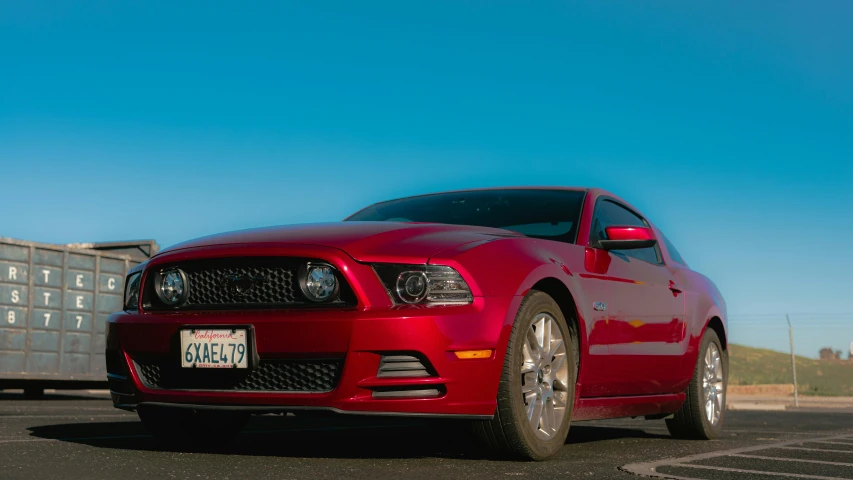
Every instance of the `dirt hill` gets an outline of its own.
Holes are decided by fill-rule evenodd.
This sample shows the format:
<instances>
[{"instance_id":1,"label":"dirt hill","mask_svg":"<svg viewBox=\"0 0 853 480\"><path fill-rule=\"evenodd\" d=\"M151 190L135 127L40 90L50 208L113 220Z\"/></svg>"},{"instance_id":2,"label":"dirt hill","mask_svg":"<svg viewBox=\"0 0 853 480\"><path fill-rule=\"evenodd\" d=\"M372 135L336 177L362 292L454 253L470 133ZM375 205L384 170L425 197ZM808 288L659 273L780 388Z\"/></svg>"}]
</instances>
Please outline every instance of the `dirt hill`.
<instances>
[{"instance_id":1,"label":"dirt hill","mask_svg":"<svg viewBox=\"0 0 853 480\"><path fill-rule=\"evenodd\" d=\"M792 383L790 354L763 349L730 344L730 385L748 385ZM797 356L796 360L799 389L800 394L832 396L853 396L853 361L842 360L836 361L823 361Z\"/></svg>"}]
</instances>

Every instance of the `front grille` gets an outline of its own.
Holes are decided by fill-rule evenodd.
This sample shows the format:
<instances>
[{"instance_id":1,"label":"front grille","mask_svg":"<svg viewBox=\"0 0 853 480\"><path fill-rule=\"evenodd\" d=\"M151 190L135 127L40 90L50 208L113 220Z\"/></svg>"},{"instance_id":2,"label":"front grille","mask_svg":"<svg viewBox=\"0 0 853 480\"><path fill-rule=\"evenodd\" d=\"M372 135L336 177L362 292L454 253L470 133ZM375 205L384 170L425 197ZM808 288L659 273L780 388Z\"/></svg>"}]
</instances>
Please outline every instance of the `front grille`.
<instances>
[{"instance_id":1,"label":"front grille","mask_svg":"<svg viewBox=\"0 0 853 480\"><path fill-rule=\"evenodd\" d=\"M192 305L258 304L291 304L301 302L298 292L295 269L285 267L235 266L227 266L206 268L201 266L197 268L185 270L187 274L190 287L187 304ZM227 286L227 279L234 277L249 277L264 279L247 292L240 294Z\"/></svg>"},{"instance_id":2,"label":"front grille","mask_svg":"<svg viewBox=\"0 0 853 480\"><path fill-rule=\"evenodd\" d=\"M186 273L188 293L187 300L177 307L166 306L159 300L154 288L155 275L149 275L144 296L144 308L155 310L161 309L176 310L206 310L276 308L332 306L353 306L357 303L353 292L342 276L338 275L340 286L340 297L328 303L314 303L306 299L299 286L297 275L300 267L308 262L318 260L288 257L244 257L240 258L208 259L187 261L159 267L163 271L176 266ZM241 282L248 282L248 286Z\"/></svg>"},{"instance_id":3,"label":"front grille","mask_svg":"<svg viewBox=\"0 0 853 480\"><path fill-rule=\"evenodd\" d=\"M249 370L237 369L195 369L183 368L172 362L147 359L133 359L134 367L142 383L148 388L176 390L206 390L264 392L327 392L336 388L343 363L343 359L291 360L261 360L257 368Z\"/></svg>"}]
</instances>

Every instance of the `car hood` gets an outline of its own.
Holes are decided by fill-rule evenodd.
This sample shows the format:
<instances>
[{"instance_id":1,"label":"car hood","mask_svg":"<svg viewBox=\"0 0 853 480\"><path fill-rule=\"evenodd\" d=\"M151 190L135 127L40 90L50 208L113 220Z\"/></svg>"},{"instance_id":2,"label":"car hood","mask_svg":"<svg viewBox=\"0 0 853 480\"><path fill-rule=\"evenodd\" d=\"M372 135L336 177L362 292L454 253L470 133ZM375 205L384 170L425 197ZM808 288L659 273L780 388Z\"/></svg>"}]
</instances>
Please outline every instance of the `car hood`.
<instances>
[{"instance_id":1,"label":"car hood","mask_svg":"<svg viewBox=\"0 0 853 480\"><path fill-rule=\"evenodd\" d=\"M253 244L264 245L295 244L324 246L342 250L357 260L365 262L382 261L397 258L401 261L425 263L430 257L440 252L474 242L481 242L508 236L517 237L523 235L507 230L484 227L438 224L383 222L339 222L335 223L269 227L231 232L204 237L179 244L163 250L160 254L183 249L221 245Z\"/></svg>"}]
</instances>

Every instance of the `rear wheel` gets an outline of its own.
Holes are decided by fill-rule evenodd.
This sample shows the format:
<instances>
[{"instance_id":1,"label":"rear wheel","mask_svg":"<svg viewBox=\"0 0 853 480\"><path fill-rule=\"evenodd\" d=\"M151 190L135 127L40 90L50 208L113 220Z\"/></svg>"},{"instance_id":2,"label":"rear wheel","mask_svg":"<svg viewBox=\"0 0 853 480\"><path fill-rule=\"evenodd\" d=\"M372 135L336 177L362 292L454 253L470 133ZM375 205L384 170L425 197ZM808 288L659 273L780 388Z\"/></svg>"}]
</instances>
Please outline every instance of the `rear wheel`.
<instances>
[{"instance_id":1,"label":"rear wheel","mask_svg":"<svg viewBox=\"0 0 853 480\"><path fill-rule=\"evenodd\" d=\"M140 406L137 411L139 417L146 429L160 441L171 445L192 446L209 446L220 445L232 441L241 431L250 418L249 413L230 411L198 410L180 408Z\"/></svg>"},{"instance_id":2,"label":"rear wheel","mask_svg":"<svg viewBox=\"0 0 853 480\"><path fill-rule=\"evenodd\" d=\"M572 334L558 305L549 295L539 291L533 291L523 300L516 318L508 345L498 392L497 409L493 419L474 423L474 432L481 441L493 450L532 460L543 460L556 454L564 444L569 430L575 395L576 367Z\"/></svg>"},{"instance_id":3,"label":"rear wheel","mask_svg":"<svg viewBox=\"0 0 853 480\"><path fill-rule=\"evenodd\" d=\"M725 397L727 385L728 358L715 331L709 328L703 336L694 375L686 392L686 401L673 418L666 421L669 432L676 438L693 439L713 439L718 437L722 430L725 413Z\"/></svg>"}]
</instances>

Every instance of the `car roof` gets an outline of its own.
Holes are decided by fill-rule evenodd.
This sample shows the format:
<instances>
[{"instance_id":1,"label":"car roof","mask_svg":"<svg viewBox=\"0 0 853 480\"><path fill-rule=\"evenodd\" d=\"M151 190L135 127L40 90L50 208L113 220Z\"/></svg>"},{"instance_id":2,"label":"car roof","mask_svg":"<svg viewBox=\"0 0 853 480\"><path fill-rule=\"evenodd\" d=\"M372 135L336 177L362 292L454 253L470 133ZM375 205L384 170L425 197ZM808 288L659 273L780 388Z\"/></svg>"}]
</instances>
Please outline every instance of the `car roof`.
<instances>
[{"instance_id":1,"label":"car roof","mask_svg":"<svg viewBox=\"0 0 853 480\"><path fill-rule=\"evenodd\" d=\"M453 190L434 192L403 197L380 201L373 204L374 205L402 200L438 195L457 193L489 191L512 190L550 190L579 191L588 192L593 190L610 195L610 194L599 189L593 189L586 187L562 186L506 186L504 187L491 187Z\"/></svg>"}]
</instances>

